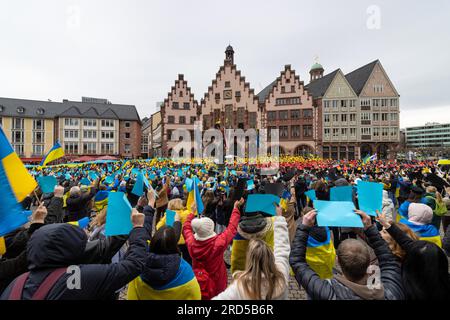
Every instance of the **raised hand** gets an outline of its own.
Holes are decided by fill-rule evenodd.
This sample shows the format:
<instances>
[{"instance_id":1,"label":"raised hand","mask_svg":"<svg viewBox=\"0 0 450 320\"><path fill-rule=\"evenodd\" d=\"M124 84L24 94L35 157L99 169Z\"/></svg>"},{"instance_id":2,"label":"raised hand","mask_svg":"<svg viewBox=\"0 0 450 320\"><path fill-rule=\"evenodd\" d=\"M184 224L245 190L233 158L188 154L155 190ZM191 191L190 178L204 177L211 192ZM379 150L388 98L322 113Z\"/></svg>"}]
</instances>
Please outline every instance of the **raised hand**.
<instances>
[{"instance_id":1,"label":"raised hand","mask_svg":"<svg viewBox=\"0 0 450 320\"><path fill-rule=\"evenodd\" d=\"M133 227L134 228L139 227L143 227L144 225L145 216L143 213L139 213L136 208L133 208L131 214L131 220Z\"/></svg>"}]
</instances>

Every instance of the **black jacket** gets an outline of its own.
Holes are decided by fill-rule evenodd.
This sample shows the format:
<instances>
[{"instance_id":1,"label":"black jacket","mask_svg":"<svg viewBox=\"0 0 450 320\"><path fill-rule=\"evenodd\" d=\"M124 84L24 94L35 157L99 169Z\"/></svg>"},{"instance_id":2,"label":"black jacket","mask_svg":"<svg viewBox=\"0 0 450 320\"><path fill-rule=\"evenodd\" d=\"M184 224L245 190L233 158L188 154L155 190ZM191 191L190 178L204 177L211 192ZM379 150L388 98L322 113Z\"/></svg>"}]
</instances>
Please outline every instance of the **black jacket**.
<instances>
[{"instance_id":1,"label":"black jacket","mask_svg":"<svg viewBox=\"0 0 450 320\"><path fill-rule=\"evenodd\" d=\"M290 258L290 263L295 275L297 281L306 291L313 300L350 300L362 299L357 294L334 278L329 280L322 280L309 266L306 261L306 247L309 234L309 228L299 224L292 247ZM364 231L369 244L375 252L379 262L381 280L384 290L385 299L390 300L401 300L405 299L402 287L401 268L400 264L390 250L386 243L381 237L374 225Z\"/></svg>"},{"instance_id":2,"label":"black jacket","mask_svg":"<svg viewBox=\"0 0 450 320\"><path fill-rule=\"evenodd\" d=\"M180 254L169 254L165 255L159 254L149 253L144 269L141 275L141 279L151 287L160 287L165 285L174 279L178 272L180 266L181 258Z\"/></svg>"},{"instance_id":3,"label":"black jacket","mask_svg":"<svg viewBox=\"0 0 450 320\"><path fill-rule=\"evenodd\" d=\"M72 195L68 197L66 201L67 209L67 213L69 221L76 221L81 219L85 217L89 217L88 203L95 195L97 191L95 187L91 187L91 191L88 193L81 193L81 195Z\"/></svg>"},{"instance_id":4,"label":"black jacket","mask_svg":"<svg viewBox=\"0 0 450 320\"><path fill-rule=\"evenodd\" d=\"M135 228L130 232L129 239L130 246L124 258L121 262L113 264L81 264L85 258L85 253L87 238L83 230L69 224L54 224L44 226L31 237L27 250L27 254L29 265L30 275L25 285L22 298L26 300L30 299L47 275L56 268L78 265L80 272L80 289L67 289L68 277L74 276L73 272L64 274L57 282L46 297L47 300L77 300L106 299L114 297L114 292L127 284L142 272L146 257L146 249L149 236L144 228ZM1 295L2 300L8 299L15 279Z\"/></svg>"},{"instance_id":5,"label":"black jacket","mask_svg":"<svg viewBox=\"0 0 450 320\"><path fill-rule=\"evenodd\" d=\"M442 240L442 244L443 248L449 258L450 256L450 227L448 227L445 234L443 239Z\"/></svg>"},{"instance_id":6,"label":"black jacket","mask_svg":"<svg viewBox=\"0 0 450 320\"><path fill-rule=\"evenodd\" d=\"M8 248L6 258L0 259L0 293L18 276L27 271L28 267L27 256L26 251L26 247L28 240L33 233L45 224L38 223L32 223L28 229L23 231L19 232L13 240L13 246L10 248Z\"/></svg>"},{"instance_id":7,"label":"black jacket","mask_svg":"<svg viewBox=\"0 0 450 320\"><path fill-rule=\"evenodd\" d=\"M53 196L46 207L47 207L47 215L45 219L45 223L47 224L58 223L62 223L64 218L63 205L63 198L59 198Z\"/></svg>"}]
</instances>

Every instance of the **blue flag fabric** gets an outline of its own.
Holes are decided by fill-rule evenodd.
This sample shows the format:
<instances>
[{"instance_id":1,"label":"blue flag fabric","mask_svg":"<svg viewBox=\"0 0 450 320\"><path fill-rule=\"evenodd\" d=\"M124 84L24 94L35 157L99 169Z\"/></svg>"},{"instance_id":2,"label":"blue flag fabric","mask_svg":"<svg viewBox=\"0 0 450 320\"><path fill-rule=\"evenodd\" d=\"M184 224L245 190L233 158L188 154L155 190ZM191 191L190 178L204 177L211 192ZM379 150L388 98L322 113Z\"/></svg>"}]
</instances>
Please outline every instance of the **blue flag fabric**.
<instances>
[{"instance_id":1,"label":"blue flag fabric","mask_svg":"<svg viewBox=\"0 0 450 320\"><path fill-rule=\"evenodd\" d=\"M338 201L351 202L352 200L353 191L353 187L351 186L342 186L338 187L334 187L330 189L330 201Z\"/></svg>"},{"instance_id":2,"label":"blue flag fabric","mask_svg":"<svg viewBox=\"0 0 450 320\"><path fill-rule=\"evenodd\" d=\"M89 179L87 178L83 178L80 180L80 184L83 185L89 186L91 183Z\"/></svg>"},{"instance_id":3,"label":"blue flag fabric","mask_svg":"<svg viewBox=\"0 0 450 320\"><path fill-rule=\"evenodd\" d=\"M363 224L359 215L354 212L355 208L353 202L335 201L327 201L315 200L314 203L314 207L317 211L317 215L316 217L318 226L343 227L363 227Z\"/></svg>"},{"instance_id":4,"label":"blue flag fabric","mask_svg":"<svg viewBox=\"0 0 450 320\"><path fill-rule=\"evenodd\" d=\"M276 213L274 202L280 205L281 198L275 195L271 194L250 194L248 196L246 205L245 212L259 212L257 211L263 212L269 214L273 216L277 214Z\"/></svg>"},{"instance_id":5,"label":"blue flag fabric","mask_svg":"<svg viewBox=\"0 0 450 320\"><path fill-rule=\"evenodd\" d=\"M359 209L363 211L372 216L376 216L376 210L382 211L383 186L381 183L369 182L363 181L359 181L357 186L358 198Z\"/></svg>"},{"instance_id":6,"label":"blue flag fabric","mask_svg":"<svg viewBox=\"0 0 450 320\"><path fill-rule=\"evenodd\" d=\"M37 181L43 193L50 193L54 192L54 189L57 184L57 179L53 176L41 176L37 178Z\"/></svg>"},{"instance_id":7,"label":"blue flag fabric","mask_svg":"<svg viewBox=\"0 0 450 320\"><path fill-rule=\"evenodd\" d=\"M132 208L124 193L122 192L110 192L108 197L107 216L106 214L105 236L128 235L131 230L132 230L131 215Z\"/></svg>"}]
</instances>

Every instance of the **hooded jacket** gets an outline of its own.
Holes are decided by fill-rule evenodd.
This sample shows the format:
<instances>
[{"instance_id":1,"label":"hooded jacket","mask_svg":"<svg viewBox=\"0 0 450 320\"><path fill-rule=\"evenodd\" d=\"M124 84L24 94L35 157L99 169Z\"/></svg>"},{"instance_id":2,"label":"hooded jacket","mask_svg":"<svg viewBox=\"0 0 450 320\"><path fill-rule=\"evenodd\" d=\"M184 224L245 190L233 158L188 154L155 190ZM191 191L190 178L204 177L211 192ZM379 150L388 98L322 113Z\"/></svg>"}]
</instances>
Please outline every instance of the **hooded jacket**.
<instances>
[{"instance_id":1,"label":"hooded jacket","mask_svg":"<svg viewBox=\"0 0 450 320\"><path fill-rule=\"evenodd\" d=\"M86 259L85 255L87 236L83 230L70 224L50 224L42 227L32 235L28 244L27 252L28 266L30 273L24 287L22 299L29 300L49 273L58 268L77 265L79 269L80 289L69 289L67 285L68 278L75 275L73 270L68 269L67 273L62 275L47 295L46 300L78 300L105 299L112 298L116 290L124 286L141 273L145 262L147 241L150 237L144 228L135 228L130 232L129 239L130 246L125 257L121 262L113 264L79 264ZM2 300L8 300L16 278L1 295Z\"/></svg>"},{"instance_id":2,"label":"hooded jacket","mask_svg":"<svg viewBox=\"0 0 450 320\"><path fill-rule=\"evenodd\" d=\"M240 217L240 213L238 209L234 209L228 225L224 232L209 239L204 241L199 241L194 238L191 222L195 218L192 213L188 216L187 220L183 227L183 233L189 253L192 258L192 264L194 272L199 282L202 293L202 300L210 299L226 289L227 285L227 272L224 260L223 255L228 246L231 242L236 233Z\"/></svg>"},{"instance_id":3,"label":"hooded jacket","mask_svg":"<svg viewBox=\"0 0 450 320\"><path fill-rule=\"evenodd\" d=\"M77 221L85 217L89 216L88 206L87 205L90 200L94 197L96 193L96 187L91 187L90 193L83 193L75 195L71 195L67 198L66 202L67 206L66 208L68 217L68 221Z\"/></svg>"},{"instance_id":4,"label":"hooded jacket","mask_svg":"<svg viewBox=\"0 0 450 320\"><path fill-rule=\"evenodd\" d=\"M374 225L364 231L367 238L368 243L374 251L379 261L380 273L380 288L373 288L371 292L366 291L363 287L355 283L349 283L348 280L338 276L331 279L325 280L320 279L316 272L313 271L306 261L306 246L310 228L300 224L297 230L296 237L293 244L290 259L290 264L294 272L297 281L306 291L309 297L315 300L350 300L373 299L400 300L405 299L402 286L401 268L400 264L392 253Z\"/></svg>"},{"instance_id":5,"label":"hooded jacket","mask_svg":"<svg viewBox=\"0 0 450 320\"><path fill-rule=\"evenodd\" d=\"M287 223L284 217L275 216L274 219L274 256L276 268L284 275L284 290L280 291L278 295L272 298L274 300L288 300L288 294L289 272L290 269L289 262L290 247L288 229ZM238 284L239 280L235 280L226 290L214 298L216 300L245 300L249 299ZM263 281L261 290L264 299L267 292L267 284Z\"/></svg>"},{"instance_id":6,"label":"hooded jacket","mask_svg":"<svg viewBox=\"0 0 450 320\"><path fill-rule=\"evenodd\" d=\"M127 300L201 300L201 291L191 266L177 254L169 254L165 255L150 253L148 257L142 274L131 282L128 286Z\"/></svg>"},{"instance_id":7,"label":"hooded jacket","mask_svg":"<svg viewBox=\"0 0 450 320\"><path fill-rule=\"evenodd\" d=\"M231 254L231 272L232 274L236 272L245 270L247 248L250 240L253 239L259 239L265 241L268 246L273 249L274 243L274 230L273 226L274 222L274 217L267 217L267 218L260 214L252 215L243 216L239 224L237 233L233 240Z\"/></svg>"}]
</instances>

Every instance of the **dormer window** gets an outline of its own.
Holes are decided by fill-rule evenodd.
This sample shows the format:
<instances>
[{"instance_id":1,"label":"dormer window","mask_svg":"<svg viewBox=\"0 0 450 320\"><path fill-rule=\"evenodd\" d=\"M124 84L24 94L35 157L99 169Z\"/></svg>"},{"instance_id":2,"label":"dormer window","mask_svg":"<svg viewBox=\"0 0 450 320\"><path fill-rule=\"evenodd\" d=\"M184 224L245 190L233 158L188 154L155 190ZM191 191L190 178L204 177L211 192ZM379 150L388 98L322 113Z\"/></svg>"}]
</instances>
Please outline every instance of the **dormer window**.
<instances>
[{"instance_id":1,"label":"dormer window","mask_svg":"<svg viewBox=\"0 0 450 320\"><path fill-rule=\"evenodd\" d=\"M38 115L43 115L45 112L46 111L42 108L38 108L36 112L37 112Z\"/></svg>"},{"instance_id":2,"label":"dormer window","mask_svg":"<svg viewBox=\"0 0 450 320\"><path fill-rule=\"evenodd\" d=\"M24 113L25 110L24 107L18 107L17 110L18 113Z\"/></svg>"}]
</instances>

